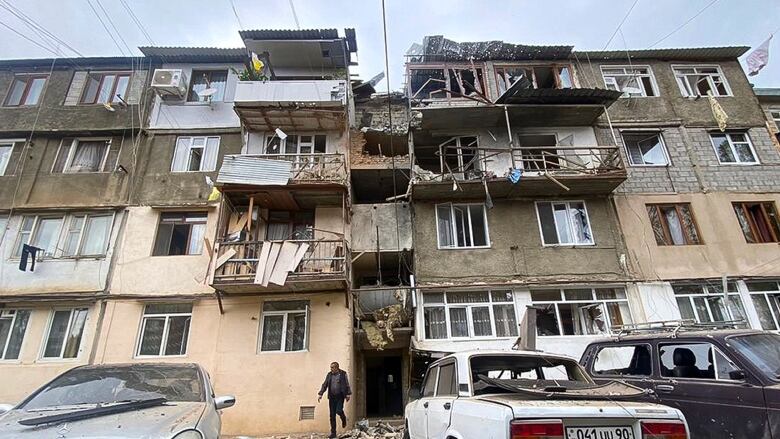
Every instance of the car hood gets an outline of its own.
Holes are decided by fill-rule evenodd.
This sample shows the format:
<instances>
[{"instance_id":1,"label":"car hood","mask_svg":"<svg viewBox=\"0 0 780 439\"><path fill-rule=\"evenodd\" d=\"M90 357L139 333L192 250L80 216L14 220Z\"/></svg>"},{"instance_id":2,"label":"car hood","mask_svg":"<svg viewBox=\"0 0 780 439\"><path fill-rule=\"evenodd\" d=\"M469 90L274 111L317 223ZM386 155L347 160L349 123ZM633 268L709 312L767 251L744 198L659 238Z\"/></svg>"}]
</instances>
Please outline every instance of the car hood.
<instances>
[{"instance_id":1,"label":"car hood","mask_svg":"<svg viewBox=\"0 0 780 439\"><path fill-rule=\"evenodd\" d=\"M27 426L17 423L22 419L66 413L74 410L29 412L22 410L11 410L0 417L0 437L53 439L72 438L115 438L171 438L180 431L196 427L205 409L205 402L171 402L160 406L79 420L34 426Z\"/></svg>"},{"instance_id":2,"label":"car hood","mask_svg":"<svg viewBox=\"0 0 780 439\"><path fill-rule=\"evenodd\" d=\"M574 400L557 400L553 401L531 400L520 395L510 394L478 395L477 399L493 402L511 407L514 416L519 418L538 417L588 418L592 417L605 418L634 418L683 419L682 414L676 409L658 404L637 402L598 400L600 401Z\"/></svg>"}]
</instances>

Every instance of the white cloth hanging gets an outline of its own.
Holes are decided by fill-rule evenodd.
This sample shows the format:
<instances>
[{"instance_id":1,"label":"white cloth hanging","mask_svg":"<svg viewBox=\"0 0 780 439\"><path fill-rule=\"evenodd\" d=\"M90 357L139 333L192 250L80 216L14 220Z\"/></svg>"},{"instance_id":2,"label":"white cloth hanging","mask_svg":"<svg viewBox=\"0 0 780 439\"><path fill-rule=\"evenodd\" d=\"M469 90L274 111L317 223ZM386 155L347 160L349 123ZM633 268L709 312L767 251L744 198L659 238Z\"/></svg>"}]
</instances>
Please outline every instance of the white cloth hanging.
<instances>
[{"instance_id":1,"label":"white cloth hanging","mask_svg":"<svg viewBox=\"0 0 780 439\"><path fill-rule=\"evenodd\" d=\"M749 54L746 60L748 67L748 75L753 76L757 75L763 67L767 65L769 56L769 45L772 38L771 34L764 42Z\"/></svg>"}]
</instances>

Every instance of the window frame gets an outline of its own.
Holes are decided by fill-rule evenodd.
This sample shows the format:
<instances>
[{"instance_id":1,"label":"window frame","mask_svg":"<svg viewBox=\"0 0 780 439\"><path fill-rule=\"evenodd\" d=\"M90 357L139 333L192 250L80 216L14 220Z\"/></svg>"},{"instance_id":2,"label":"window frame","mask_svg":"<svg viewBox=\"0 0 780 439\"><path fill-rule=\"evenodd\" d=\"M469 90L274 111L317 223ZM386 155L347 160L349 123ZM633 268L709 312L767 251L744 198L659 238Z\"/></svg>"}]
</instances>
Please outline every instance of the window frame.
<instances>
[{"instance_id":1,"label":"window frame","mask_svg":"<svg viewBox=\"0 0 780 439\"><path fill-rule=\"evenodd\" d=\"M21 215L21 219L17 236L13 249L12 258L17 260L21 258L21 252L24 244L31 245L30 243L35 240L39 232L39 227L41 220L50 219L60 219L61 223L56 235L56 240L54 252L51 256L46 256L45 252L40 253L37 259L55 259L60 252L57 245L59 242L62 235L64 225L67 214L41 214L32 214L30 215ZM33 217L33 225L29 232L23 232L24 219L28 217ZM22 241L22 233L29 233L29 239L25 242ZM17 253L16 249L20 249Z\"/></svg>"},{"instance_id":2,"label":"window frame","mask_svg":"<svg viewBox=\"0 0 780 439\"><path fill-rule=\"evenodd\" d=\"M184 135L180 136L177 136L174 142L173 154L171 160L170 173L194 173L215 172L219 161L219 152L221 145L221 135L211 136L213 135ZM186 147L186 152L187 162L184 170L178 170L174 169L176 162L176 153L179 143L182 139L189 139L188 145ZM217 148L214 164L214 169L204 169L206 161L202 159L206 157L206 150L210 139L216 139L217 141L216 150ZM202 149L202 157L199 168L198 170L189 170L190 166L191 154L193 149ZM204 138L204 142L202 147L193 148L194 140Z\"/></svg>"},{"instance_id":3,"label":"window frame","mask_svg":"<svg viewBox=\"0 0 780 439\"><path fill-rule=\"evenodd\" d=\"M716 298L723 299L723 292L710 291L711 285L705 283L681 284L672 284L675 303L682 319L686 319L682 314L678 299L687 299L688 303L693 311L694 315L694 320L699 324L703 324L723 322L728 320L715 320L709 298ZM733 284L736 289L727 291L728 300L724 304L726 311L723 318L727 318L728 313L732 313L730 308L731 304L731 298L736 297L745 317L744 321L749 326L745 304L736 284ZM685 286L692 285L701 287L702 293L684 294L679 294L674 290L674 286ZM695 300L697 298L703 299L709 320L705 321L701 319ZM731 282L727 285L727 289L732 284Z\"/></svg>"},{"instance_id":4,"label":"window frame","mask_svg":"<svg viewBox=\"0 0 780 439\"><path fill-rule=\"evenodd\" d=\"M437 248L440 250L452 250L489 249L492 245L490 238L489 227L487 213L487 209L484 203L456 203L448 202L446 203L439 203L434 205L437 237ZM441 239L439 221L439 206L449 205L450 209L450 218L453 229L453 236L457 237L457 231L454 210L454 206L466 206L466 212L468 212L468 226L472 244L474 241L474 235L471 214L471 209L467 208L470 206L480 206L482 210L485 227L485 240L486 244L482 246L457 246L457 239L454 241L456 245L450 246L442 246Z\"/></svg>"},{"instance_id":5,"label":"window frame","mask_svg":"<svg viewBox=\"0 0 780 439\"><path fill-rule=\"evenodd\" d=\"M190 210L184 211L168 211L160 210L158 216L157 223L151 249L150 256L155 257L169 257L192 256L199 256L203 254L203 246L201 243L201 249L200 253L194 254L189 253L172 255L168 254L154 255L157 242L160 226L162 222L164 214L177 214L182 216L203 214L205 217L203 222L185 222L187 221L172 223L175 224L186 224L192 226L194 224L204 224L205 229L204 234L208 231L208 220L209 212L207 211ZM192 228L190 228L188 232L187 245L189 247L192 234ZM170 239L167 246L170 252Z\"/></svg>"},{"instance_id":6,"label":"window frame","mask_svg":"<svg viewBox=\"0 0 780 439\"><path fill-rule=\"evenodd\" d=\"M190 345L190 338L192 331L192 320L193 314L192 307L188 313L155 313L147 314L146 309L149 304L145 304L141 315L141 319L138 332L136 346L134 352L134 358L186 358L188 354L187 351ZM167 355L165 352L169 334L170 324L171 317L176 317L179 316L187 316L190 318L188 326L184 352L183 354L177 354ZM165 320L160 347L157 355L147 354L141 354L141 348L143 343L143 339L146 327L147 319L158 318L165 317Z\"/></svg>"},{"instance_id":7,"label":"window frame","mask_svg":"<svg viewBox=\"0 0 780 439\"><path fill-rule=\"evenodd\" d=\"M461 95L456 95L451 82L451 71L465 70L472 71L476 73L474 80L475 88L478 83L482 94L486 96L489 92L487 86L488 80L486 66L484 62L476 62L471 64L465 63L444 64L440 63L416 64L407 68L407 75L410 79L414 70L441 70L443 75L443 80L434 79L434 82L442 84L441 88L427 93L426 97L418 97L419 92L425 87L425 83L431 80L430 78L424 82L420 89L416 91L412 89L412 80L409 79L407 87L409 100L418 100L422 102L437 102L454 100L467 101L470 99ZM437 96L431 96L431 94L437 94Z\"/></svg>"},{"instance_id":8,"label":"window frame","mask_svg":"<svg viewBox=\"0 0 780 439\"><path fill-rule=\"evenodd\" d=\"M184 101L185 105L209 105L216 102L225 102L227 90L228 82L230 78L230 69L228 68L220 69L222 68L194 68L190 70L190 79L186 96ZM208 83L212 82L211 76L214 72L226 74L225 82L225 86L223 90L223 95L220 100L210 99L203 101L199 100L190 100L195 83L196 73L202 74L204 73L208 73Z\"/></svg>"},{"instance_id":9,"label":"window frame","mask_svg":"<svg viewBox=\"0 0 780 439\"><path fill-rule=\"evenodd\" d=\"M761 321L761 314L756 310L756 312L759 318L758 323L761 330L770 331L780 331L780 282L773 280L766 281L761 281L761 283L774 283L776 289L772 291L753 291L750 286L754 282L746 282L748 294L752 302L753 307L758 308L756 305L754 296L761 296L767 305L769 312L774 324L774 328L770 329L765 329ZM772 305L773 299L777 305L774 308Z\"/></svg>"},{"instance_id":10,"label":"window frame","mask_svg":"<svg viewBox=\"0 0 780 439\"><path fill-rule=\"evenodd\" d=\"M693 382L703 381L712 382L741 383L744 381L718 378L718 367L716 351L720 353L723 357L738 369L742 369L737 362L727 355L721 348L711 341L693 339L688 340L664 341L657 343L655 350L657 360L658 372L658 376L662 379L689 380ZM696 345L699 344L709 345L712 352L712 364L715 375L715 378L701 378L681 377L667 376L663 375L663 368L661 348L667 346L683 346Z\"/></svg>"},{"instance_id":11,"label":"window frame","mask_svg":"<svg viewBox=\"0 0 780 439\"><path fill-rule=\"evenodd\" d=\"M17 144L21 143L26 142L26 139L20 139L16 138L14 139L0 139L0 147L10 145L10 150L8 156L8 160L4 163L0 162L0 177L15 175L7 173L8 169L8 166L11 162L12 157Z\"/></svg>"},{"instance_id":12,"label":"window frame","mask_svg":"<svg viewBox=\"0 0 780 439\"><path fill-rule=\"evenodd\" d=\"M442 362L437 365L438 371L435 384L434 393L432 397L436 398L440 397L445 398L456 398L459 394L459 385L458 372L457 361L453 360L447 360ZM454 393L448 394L439 394L439 387L441 376L441 368L451 365L453 366L453 378L455 386Z\"/></svg>"},{"instance_id":13,"label":"window frame","mask_svg":"<svg viewBox=\"0 0 780 439\"><path fill-rule=\"evenodd\" d=\"M554 305L556 321L560 335L542 335L537 332L536 337L552 338L557 337L594 337L610 335L614 333L610 311L607 305L609 303L624 303L627 305L630 322L635 321L630 302L625 286L569 286L565 288L554 287L550 288L541 287L537 290L555 290L559 292L559 300L542 300L536 301L531 297L531 305ZM601 305L603 309L607 331L602 334L564 334L559 304L591 304L596 303ZM598 299L596 293L596 289L611 289L621 289L626 297L623 299ZM581 289L590 289L592 299L586 300L567 300L565 297L565 290L578 290Z\"/></svg>"},{"instance_id":14,"label":"window frame","mask_svg":"<svg viewBox=\"0 0 780 439\"><path fill-rule=\"evenodd\" d=\"M453 293L467 292L486 292L488 296L488 302L459 303L454 303L450 304L447 299L447 291L437 292L443 294L443 302L439 303L430 303L426 301L424 293L422 298L423 304L423 333L426 340L497 340L512 339L517 337L517 335L497 336L496 318L494 310L494 306L499 305L512 305L516 324L520 324L520 319L514 291L510 289L497 289L495 290L461 290L449 291ZM445 318L446 334L446 338L429 338L425 331L425 323L424 308L443 308ZM474 335L472 307L487 307L489 311L491 326L491 335L487 336L480 336ZM468 335L464 336L453 336L450 314L450 309L465 309L466 313L467 329ZM512 294L512 301L500 302L493 300L493 292L501 292L506 290ZM520 329L516 328L518 335Z\"/></svg>"},{"instance_id":15,"label":"window frame","mask_svg":"<svg viewBox=\"0 0 780 439\"><path fill-rule=\"evenodd\" d=\"M13 108L28 107L34 107L39 105L41 100L44 96L45 90L47 89L47 85L50 78L48 74L26 73L19 74L14 74L3 101L3 107ZM22 95L20 99L20 103L15 105L9 104L9 101L15 82L20 77L25 77L25 87ZM35 79L44 79L44 85L38 100L33 104L26 104L25 102L28 98L31 87Z\"/></svg>"},{"instance_id":16,"label":"window frame","mask_svg":"<svg viewBox=\"0 0 780 439\"><path fill-rule=\"evenodd\" d=\"M84 221L79 232L79 238L75 255L64 255L64 245L57 245L60 252L59 258L77 259L84 258L98 258L105 257L108 251L110 244L113 227L116 216L116 212L110 212L78 212L68 213L63 220L61 235L59 240L67 240L67 234L69 230L65 224L73 220L73 217L84 216ZM103 252L96 254L82 254L85 241L85 232L89 218L110 217L108 229L104 238Z\"/></svg>"},{"instance_id":17,"label":"window frame","mask_svg":"<svg viewBox=\"0 0 780 439\"><path fill-rule=\"evenodd\" d=\"M39 231L39 226L42 219L61 219L59 230L55 236L56 241L54 253L50 256L46 256L44 252L37 256L38 259L101 259L106 257L109 248L111 244L111 237L114 231L114 225L116 218L116 211L76 211L59 214L34 214L21 215L16 239L14 243L11 259L16 260L21 259L21 250L17 253L16 248L21 249L21 244L29 244L34 241ZM103 253L97 254L81 254L84 243L84 232L86 228L88 218L95 217L105 217L110 217L108 230L104 239ZM66 256L64 246L67 239L68 225L73 218L78 216L85 216L84 221L79 232L79 239L77 247L76 254ZM24 218L33 217L33 225L30 232L24 232L22 229L24 222ZM26 242L22 242L22 233L29 233L29 239Z\"/></svg>"},{"instance_id":18,"label":"window frame","mask_svg":"<svg viewBox=\"0 0 780 439\"><path fill-rule=\"evenodd\" d=\"M274 156L307 156L327 154L329 141L327 131L322 131L304 132L291 132L283 139L274 133L264 133L262 140L262 147L263 155ZM300 152L302 143L301 138L305 136L311 136L311 153ZM321 136L325 138L325 151L321 152L316 151L316 136ZM269 143L275 139L279 139L279 153L269 152ZM295 140L295 144L296 152L292 153L286 152L287 148L287 142L292 136Z\"/></svg>"},{"instance_id":19,"label":"window frame","mask_svg":"<svg viewBox=\"0 0 780 439\"><path fill-rule=\"evenodd\" d=\"M780 107L770 107L768 111L769 111L769 115L773 122L774 122L776 131L780 132Z\"/></svg>"},{"instance_id":20,"label":"window frame","mask_svg":"<svg viewBox=\"0 0 780 439\"><path fill-rule=\"evenodd\" d=\"M651 203L645 204L646 208L654 208L659 219L664 233L664 237L670 244L660 244L656 239L656 245L660 247L672 247L698 245L706 244L702 238L701 231L698 225L691 203L686 202L672 203ZM666 207L673 207L679 220L685 243L681 244L675 244L672 238L668 220L660 209ZM682 206L687 206L698 241L693 243L692 240L680 219L682 218L681 209ZM654 231L653 222L652 217L648 216L653 233Z\"/></svg>"},{"instance_id":21,"label":"window frame","mask_svg":"<svg viewBox=\"0 0 780 439\"><path fill-rule=\"evenodd\" d=\"M766 204L769 204L775 213L776 227L780 228L780 218L778 218L778 212L777 207L774 201L740 201L731 203L736 216L737 224L747 244L773 244L780 243L780 236L772 225L772 217L767 210ZM745 206L752 204L757 204L761 206L761 212L765 221L770 225L769 230L773 238L773 241L768 241L758 240L761 235L757 233L758 227L753 217ZM736 211L739 206L747 220L751 233L754 238L754 242L750 242L744 232L739 216Z\"/></svg>"},{"instance_id":22,"label":"window frame","mask_svg":"<svg viewBox=\"0 0 780 439\"><path fill-rule=\"evenodd\" d=\"M127 98L132 82L132 71L100 71L98 72L86 72L85 82L78 101L79 105L101 105L110 104L118 102L123 102L127 103ZM101 92L106 76L114 75L114 81L111 88L110 98L105 102L100 102ZM89 87L90 76L99 76L98 86L93 102L87 102L84 100ZM117 96L117 87L119 82L119 78L127 77L127 84L125 88L125 92L120 100Z\"/></svg>"},{"instance_id":23,"label":"window frame","mask_svg":"<svg viewBox=\"0 0 780 439\"><path fill-rule=\"evenodd\" d=\"M648 96L645 88L645 84L640 80L637 81L640 84L642 93L640 96L631 95L626 92L621 92L623 93L620 98L653 98L660 97L660 91L653 71L650 65L601 65L600 70L603 81L606 88L609 89L607 78L612 79L616 89L616 91L620 91L620 88L615 80L615 76L627 76L635 78L641 78L645 77L649 78L654 96ZM606 69L623 69L623 74L616 75L612 74L608 76L604 71ZM632 70L634 69L647 69L647 73L642 74L634 73L624 73L628 70Z\"/></svg>"},{"instance_id":24,"label":"window frame","mask_svg":"<svg viewBox=\"0 0 780 439\"><path fill-rule=\"evenodd\" d=\"M748 131L739 132L727 131L725 132L708 133L711 144L717 160L718 160L719 165L730 166L743 166L760 165L761 162L750 137ZM745 136L750 151L754 158L754 161L750 162L740 160L734 145L736 143L746 143L744 142L735 142L731 139L732 134L741 134ZM717 145L714 143L713 134L725 136L728 142L730 150L736 161L732 162L722 162L720 156L718 153Z\"/></svg>"},{"instance_id":25,"label":"window frame","mask_svg":"<svg viewBox=\"0 0 780 439\"><path fill-rule=\"evenodd\" d=\"M43 340L40 347L40 351L38 357L39 361L49 361L53 362L60 361L78 361L83 347L84 339L87 329L87 324L89 320L89 307L55 307L50 310L47 324L43 336ZM45 351L51 334L50 334L55 315L57 311L69 311L69 318L66 332L63 338L62 346L60 349L59 356L55 357L45 357ZM86 313L83 328L79 339L79 343L75 357L64 357L64 352L67 346L67 340L71 334L71 329L75 312L83 309Z\"/></svg>"},{"instance_id":26,"label":"window frame","mask_svg":"<svg viewBox=\"0 0 780 439\"><path fill-rule=\"evenodd\" d=\"M661 132L659 131L646 131L648 132L626 130L625 132L621 130L620 134L623 145L624 152L625 152L628 164L631 167L640 167L657 168L670 167L672 164L665 141ZM655 134L659 140L666 163L662 164L634 163L628 144L626 141L625 135L639 135L641 134ZM657 97L656 95L651 97Z\"/></svg>"},{"instance_id":27,"label":"window frame","mask_svg":"<svg viewBox=\"0 0 780 439\"><path fill-rule=\"evenodd\" d=\"M713 97L733 97L733 93L728 81L719 64L672 64L670 67L672 71L674 78L682 97L688 98L707 97L707 95L698 94L698 89L692 86L687 78L688 74L678 74L677 69L716 69L718 73L694 73L700 75L707 75L707 81L711 91L718 91L712 76L716 75L720 76L722 82L727 93L725 94L717 94L713 93ZM680 83L681 77L695 94L687 95L687 90L683 90Z\"/></svg>"},{"instance_id":28,"label":"window frame","mask_svg":"<svg viewBox=\"0 0 780 439\"><path fill-rule=\"evenodd\" d=\"M256 346L256 354L260 355L273 354L286 354L305 353L309 352L309 335L311 323L311 304L308 300L304 300L306 303L305 310L299 310L267 311L263 310L264 303L273 302L293 302L297 300L270 300L261 302L260 309L260 321L258 327L258 334ZM305 314L305 327L303 345L303 349L286 351L287 333L287 325L289 314L299 314L303 311ZM265 324L265 316L277 316L282 314L283 318L282 323L281 342L279 350L262 350L263 331Z\"/></svg>"},{"instance_id":29,"label":"window frame","mask_svg":"<svg viewBox=\"0 0 780 439\"><path fill-rule=\"evenodd\" d=\"M594 355L588 371L592 377L624 377L647 378L653 377L655 372L655 362L652 361L653 355L653 345L650 343L637 342L622 344L606 344L598 345L598 348ZM647 347L649 353L651 357L651 370L649 375L642 375L628 374L624 375L601 373L597 373L595 369L596 364L599 353L608 348L633 347L639 347L642 346Z\"/></svg>"},{"instance_id":30,"label":"window frame","mask_svg":"<svg viewBox=\"0 0 780 439\"><path fill-rule=\"evenodd\" d=\"M503 81L506 85L507 90L513 85L509 84L505 75L508 69L518 68L531 70L532 75L529 79L533 86L533 89L539 89L536 76L535 68L549 68L552 70L555 83L554 89L572 89L579 88L575 75L573 64L569 63L537 63L523 64L502 63L494 65L493 69L496 86L497 98L507 91L502 92L500 82ZM568 69L571 82L571 87L563 88L560 72L562 68Z\"/></svg>"},{"instance_id":31,"label":"window frame","mask_svg":"<svg viewBox=\"0 0 780 439\"><path fill-rule=\"evenodd\" d=\"M583 246L596 246L596 240L593 231L592 223L585 200L543 200L534 202L537 219L537 223L540 235L542 247L570 247L574 246L578 247ZM545 241L539 207L540 203L550 203L552 208L554 204L565 204L567 211L567 223L570 235L570 236L574 236L571 220L570 213L572 203L582 203L585 213L591 238L590 243L561 243L558 234L558 225L554 215L553 218L556 234L560 243L547 244Z\"/></svg>"},{"instance_id":32,"label":"window frame","mask_svg":"<svg viewBox=\"0 0 780 439\"><path fill-rule=\"evenodd\" d=\"M8 333L5 340L0 340L0 363L17 363L21 361L21 356L32 316L32 309L26 308L5 308L0 310L0 319L7 319L9 318L5 315L13 311L13 315L11 318L11 322ZM19 354L17 358L6 358L9 346L17 320L19 316L19 311L28 311L27 323L21 337Z\"/></svg>"},{"instance_id":33,"label":"window frame","mask_svg":"<svg viewBox=\"0 0 780 439\"><path fill-rule=\"evenodd\" d=\"M88 174L109 173L113 171L105 169L113 142L113 137L79 137L71 139L70 145L65 146L66 138L60 142L54 162L50 170L50 174ZM71 166L77 147L80 142L97 142L100 141L105 141L105 153L101 161L100 167L98 171L82 172L76 172L69 170ZM62 153L63 148L68 148L67 157L61 171L55 170L59 161L60 154Z\"/></svg>"}]
</instances>

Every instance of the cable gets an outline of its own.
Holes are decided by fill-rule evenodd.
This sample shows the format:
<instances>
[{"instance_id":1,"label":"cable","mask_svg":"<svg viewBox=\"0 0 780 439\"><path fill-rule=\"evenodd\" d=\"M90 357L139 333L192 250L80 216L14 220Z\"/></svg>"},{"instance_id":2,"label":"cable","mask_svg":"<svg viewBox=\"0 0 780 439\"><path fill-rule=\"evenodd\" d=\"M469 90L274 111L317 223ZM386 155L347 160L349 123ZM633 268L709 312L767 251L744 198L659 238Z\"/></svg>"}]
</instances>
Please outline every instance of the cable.
<instances>
[{"instance_id":1,"label":"cable","mask_svg":"<svg viewBox=\"0 0 780 439\"><path fill-rule=\"evenodd\" d=\"M111 33L108 28L106 24L102 18L89 0L85 0L90 7L102 25L108 35L112 40L121 53L126 56L125 52L118 42Z\"/></svg>"},{"instance_id":2,"label":"cable","mask_svg":"<svg viewBox=\"0 0 780 439\"><path fill-rule=\"evenodd\" d=\"M113 29L117 36L124 45L128 52L128 55L131 56L133 51L122 36L111 19L110 15L108 13L104 8L100 0L95 0L98 6L105 15L109 23Z\"/></svg>"},{"instance_id":3,"label":"cable","mask_svg":"<svg viewBox=\"0 0 780 439\"><path fill-rule=\"evenodd\" d=\"M55 35L42 26L23 12L11 4L6 0L1 0L0 7L5 9L23 22L34 31L39 33L64 46L81 57L85 56L83 54Z\"/></svg>"},{"instance_id":4,"label":"cable","mask_svg":"<svg viewBox=\"0 0 780 439\"><path fill-rule=\"evenodd\" d=\"M634 2L622 19L613 33L604 46L602 50L603 51L607 49L607 48L623 25L634 8L637 4L639 0L635 0Z\"/></svg>"},{"instance_id":5,"label":"cable","mask_svg":"<svg viewBox=\"0 0 780 439\"><path fill-rule=\"evenodd\" d=\"M289 0L289 3L297 29L299 30L301 29L294 5L293 0Z\"/></svg>"},{"instance_id":6,"label":"cable","mask_svg":"<svg viewBox=\"0 0 780 439\"><path fill-rule=\"evenodd\" d=\"M37 42L13 28L9 25L2 21L0 21L0 24L13 32L22 38L51 53L56 56L60 56L60 54L49 48Z\"/></svg>"},{"instance_id":7,"label":"cable","mask_svg":"<svg viewBox=\"0 0 780 439\"><path fill-rule=\"evenodd\" d=\"M127 4L126 0L120 0L120 2L125 9L128 13L133 21L140 30L149 43L153 46L157 45L152 38L133 11L131 7Z\"/></svg>"},{"instance_id":8,"label":"cable","mask_svg":"<svg viewBox=\"0 0 780 439\"><path fill-rule=\"evenodd\" d=\"M694 15L665 36L660 39L650 46L651 49L658 45L660 43L668 38L672 35L680 30L700 15L719 0L713 0Z\"/></svg>"},{"instance_id":9,"label":"cable","mask_svg":"<svg viewBox=\"0 0 780 439\"><path fill-rule=\"evenodd\" d=\"M232 10L237 21L240 29L244 29L244 27L241 22L237 9L234 3L234 0L229 0Z\"/></svg>"}]
</instances>

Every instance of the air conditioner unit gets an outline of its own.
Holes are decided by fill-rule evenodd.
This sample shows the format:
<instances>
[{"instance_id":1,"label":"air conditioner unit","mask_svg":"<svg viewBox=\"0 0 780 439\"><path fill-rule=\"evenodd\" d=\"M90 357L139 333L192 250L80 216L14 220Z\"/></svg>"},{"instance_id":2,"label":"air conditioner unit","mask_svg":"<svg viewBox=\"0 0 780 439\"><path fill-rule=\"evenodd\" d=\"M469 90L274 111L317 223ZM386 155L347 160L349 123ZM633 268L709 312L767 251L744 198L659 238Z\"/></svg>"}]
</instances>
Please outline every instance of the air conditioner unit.
<instances>
[{"instance_id":1,"label":"air conditioner unit","mask_svg":"<svg viewBox=\"0 0 780 439\"><path fill-rule=\"evenodd\" d=\"M187 91L187 81L186 74L180 69L155 69L151 83L151 87L157 91L162 97L171 96L175 96L180 98L184 97Z\"/></svg>"}]
</instances>

